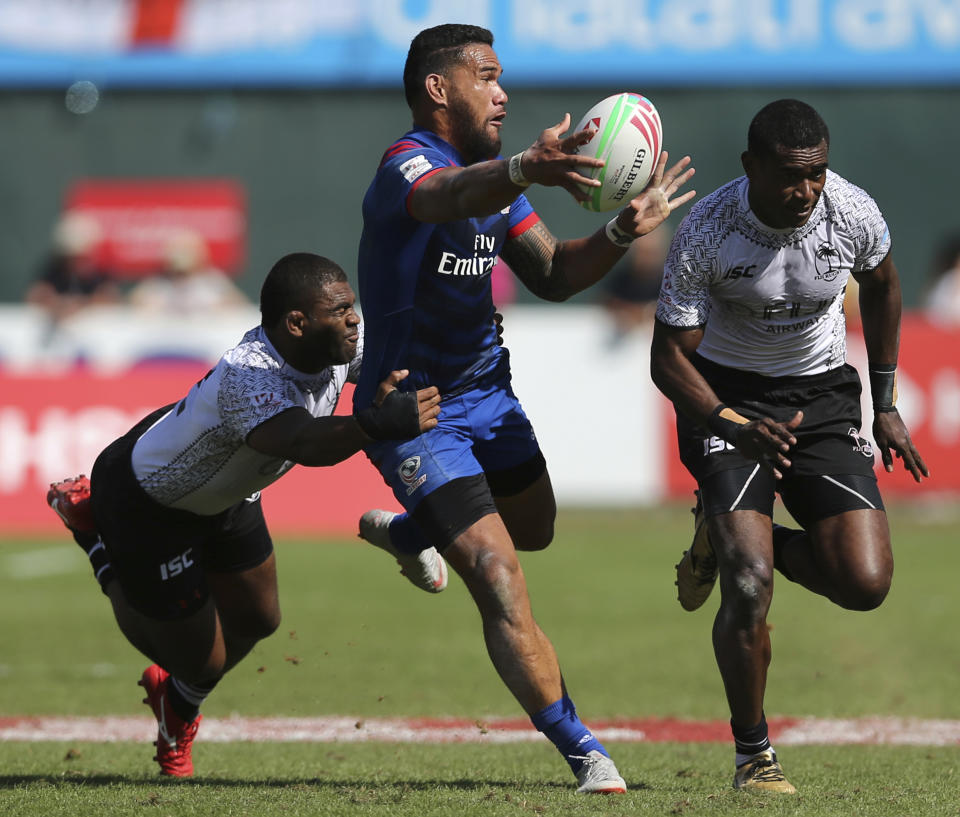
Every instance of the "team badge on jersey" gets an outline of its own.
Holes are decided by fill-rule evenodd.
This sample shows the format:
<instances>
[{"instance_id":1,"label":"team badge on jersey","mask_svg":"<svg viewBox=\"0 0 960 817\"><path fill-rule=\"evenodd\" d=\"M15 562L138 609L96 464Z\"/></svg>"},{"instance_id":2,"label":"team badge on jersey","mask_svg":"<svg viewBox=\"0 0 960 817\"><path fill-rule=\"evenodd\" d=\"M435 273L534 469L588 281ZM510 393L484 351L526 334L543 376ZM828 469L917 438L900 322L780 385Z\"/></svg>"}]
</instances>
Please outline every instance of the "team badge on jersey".
<instances>
[{"instance_id":1,"label":"team badge on jersey","mask_svg":"<svg viewBox=\"0 0 960 817\"><path fill-rule=\"evenodd\" d=\"M406 493L409 496L426 481L427 475L425 474L419 475L421 460L420 456L412 456L403 461L398 468L398 473L403 483L407 486Z\"/></svg>"},{"instance_id":2,"label":"team badge on jersey","mask_svg":"<svg viewBox=\"0 0 960 817\"><path fill-rule=\"evenodd\" d=\"M827 242L822 242L817 248L815 253L817 274L817 279L822 279L828 282L832 282L842 272L840 254L839 250Z\"/></svg>"}]
</instances>

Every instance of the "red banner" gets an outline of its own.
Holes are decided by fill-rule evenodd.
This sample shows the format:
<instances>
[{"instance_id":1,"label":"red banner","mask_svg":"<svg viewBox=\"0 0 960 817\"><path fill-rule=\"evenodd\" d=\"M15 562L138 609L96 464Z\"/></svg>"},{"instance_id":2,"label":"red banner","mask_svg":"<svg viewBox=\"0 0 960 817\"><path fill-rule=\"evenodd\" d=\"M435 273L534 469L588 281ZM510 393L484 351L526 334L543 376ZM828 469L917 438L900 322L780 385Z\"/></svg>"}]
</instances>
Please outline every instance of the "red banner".
<instances>
[{"instance_id":1,"label":"red banner","mask_svg":"<svg viewBox=\"0 0 960 817\"><path fill-rule=\"evenodd\" d=\"M135 179L91 179L78 182L66 193L65 210L86 215L97 223L101 238L94 251L99 261L120 277L132 278L156 272L163 267L165 250L171 241L184 233L195 234L205 241L211 264L233 275L242 267L245 256L246 224L246 197L242 187L230 179L194 179L172 180Z\"/></svg>"}]
</instances>

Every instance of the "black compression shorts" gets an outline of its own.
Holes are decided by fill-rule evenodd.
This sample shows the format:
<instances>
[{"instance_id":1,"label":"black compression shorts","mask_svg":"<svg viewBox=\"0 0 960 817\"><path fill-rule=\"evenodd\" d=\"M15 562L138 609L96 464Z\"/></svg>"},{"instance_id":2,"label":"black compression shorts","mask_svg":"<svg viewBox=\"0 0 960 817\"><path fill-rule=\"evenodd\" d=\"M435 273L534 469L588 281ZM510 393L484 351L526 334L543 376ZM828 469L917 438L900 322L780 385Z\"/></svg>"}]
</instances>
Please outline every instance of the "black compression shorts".
<instances>
[{"instance_id":1,"label":"black compression shorts","mask_svg":"<svg viewBox=\"0 0 960 817\"><path fill-rule=\"evenodd\" d=\"M273 551L273 544L266 526L259 499L241 502L218 514L205 516L160 505L145 492L133 474L131 452L139 436L166 411L166 407L149 416L105 449L97 459L91 474L91 498L95 520L128 603L143 614L155 619L172 620L189 616L205 604L209 594L205 578L206 572L227 573L249 569L263 563Z\"/></svg>"}]
</instances>

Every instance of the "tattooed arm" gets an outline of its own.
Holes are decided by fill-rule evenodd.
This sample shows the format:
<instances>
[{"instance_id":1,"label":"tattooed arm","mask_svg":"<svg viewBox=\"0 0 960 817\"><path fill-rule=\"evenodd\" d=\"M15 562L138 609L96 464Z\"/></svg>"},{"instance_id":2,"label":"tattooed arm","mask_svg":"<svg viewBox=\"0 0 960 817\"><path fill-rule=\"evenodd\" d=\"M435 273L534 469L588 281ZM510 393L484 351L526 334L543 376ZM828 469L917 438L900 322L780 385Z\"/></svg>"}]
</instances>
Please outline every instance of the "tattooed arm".
<instances>
[{"instance_id":1,"label":"tattooed arm","mask_svg":"<svg viewBox=\"0 0 960 817\"><path fill-rule=\"evenodd\" d=\"M587 238L559 242L542 222L538 222L519 236L506 242L501 253L504 260L526 287L539 298L550 301L563 301L600 280L603 276L624 253L624 249L616 246L607 239L602 228Z\"/></svg>"},{"instance_id":2,"label":"tattooed arm","mask_svg":"<svg viewBox=\"0 0 960 817\"><path fill-rule=\"evenodd\" d=\"M598 282L625 252L626 246L614 242L604 226L588 237L558 242L541 221L520 235L506 242L500 254L527 288L540 298L552 301L562 301ZM677 196L678 189L694 174L687 156L665 172L667 156L665 152L661 156L652 179L645 190L615 217L617 232L628 239L649 233L664 221L672 211L692 198L695 190Z\"/></svg>"}]
</instances>

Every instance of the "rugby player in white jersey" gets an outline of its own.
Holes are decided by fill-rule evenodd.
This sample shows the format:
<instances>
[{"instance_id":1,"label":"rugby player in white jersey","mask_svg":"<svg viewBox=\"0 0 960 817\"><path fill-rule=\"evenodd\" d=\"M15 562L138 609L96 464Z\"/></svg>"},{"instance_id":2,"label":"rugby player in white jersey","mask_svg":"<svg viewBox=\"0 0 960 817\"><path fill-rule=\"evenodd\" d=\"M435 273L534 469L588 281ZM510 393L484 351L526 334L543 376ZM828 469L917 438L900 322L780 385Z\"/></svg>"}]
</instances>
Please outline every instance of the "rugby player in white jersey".
<instances>
[{"instance_id":1,"label":"rugby player in white jersey","mask_svg":"<svg viewBox=\"0 0 960 817\"><path fill-rule=\"evenodd\" d=\"M180 401L154 412L101 452L90 475L52 485L47 498L89 556L99 582L110 599L121 631L153 663L139 680L158 721L157 759L162 774L183 778L193 773L191 747L200 722L199 707L218 681L262 639L273 633L280 623L275 555L259 501L260 492L295 465L326 466L341 462L375 440L412 438L436 426L440 395L434 386L404 393L395 389L407 370L392 371L380 385L374 406L351 416L332 416L343 386L359 377L363 336L353 292L342 269L328 258L297 252L280 259L267 275L261 291L261 325L249 331ZM405 570L435 572L436 551L411 558Z\"/></svg>"},{"instance_id":2,"label":"rugby player in white jersey","mask_svg":"<svg viewBox=\"0 0 960 817\"><path fill-rule=\"evenodd\" d=\"M892 471L895 454L918 482L929 475L895 406L901 296L887 225L870 195L828 169L829 131L816 110L798 100L779 100L764 107L751 122L742 163L746 173L695 204L673 238L659 297L651 360L653 380L676 407L680 455L699 487L694 541L676 569L679 600L687 611L702 606L719 576L722 600L713 627L714 650L728 700L736 753L734 787L793 793L769 741L763 705L771 648L766 617L772 598L774 570L849 610L872 610L882 602L890 587L893 565L889 529L874 470L873 448L861 435L860 378L845 359L844 290L850 274L857 281L874 411L873 436L887 471ZM772 524L774 494L778 493L800 529Z\"/></svg>"}]
</instances>

